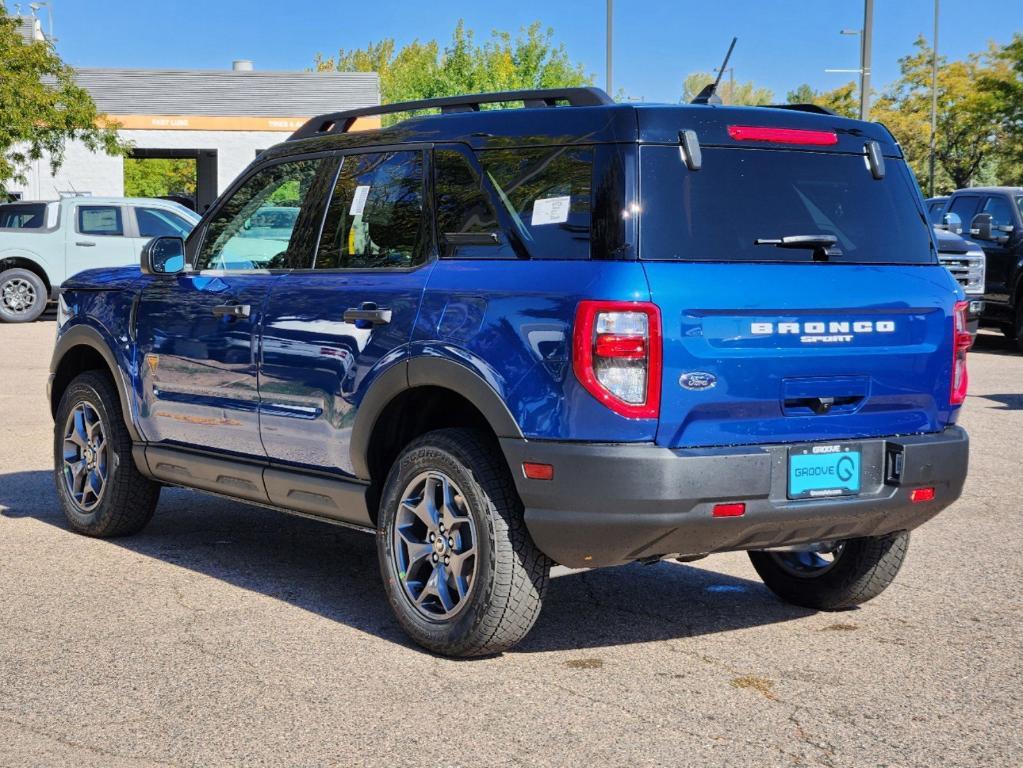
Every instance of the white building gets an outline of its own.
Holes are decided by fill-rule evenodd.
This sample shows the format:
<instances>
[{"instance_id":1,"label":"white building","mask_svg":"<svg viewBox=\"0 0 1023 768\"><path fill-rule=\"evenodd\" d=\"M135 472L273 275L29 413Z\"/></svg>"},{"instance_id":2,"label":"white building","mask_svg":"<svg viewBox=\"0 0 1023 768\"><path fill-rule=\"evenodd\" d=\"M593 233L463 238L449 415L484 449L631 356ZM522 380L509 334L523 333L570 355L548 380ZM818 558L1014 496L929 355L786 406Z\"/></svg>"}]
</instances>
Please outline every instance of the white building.
<instances>
[{"instance_id":1,"label":"white building","mask_svg":"<svg viewBox=\"0 0 1023 768\"><path fill-rule=\"evenodd\" d=\"M260 152L284 139L312 115L379 104L379 77L374 73L302 72L254 72L251 62L239 61L226 70L179 70L84 68L77 70L76 80L91 94L100 112L119 127L119 136L133 145L132 156L140 158L194 158L197 162L196 207L201 213ZM13 183L9 190L25 199L50 200L65 194L124 195L124 159L93 153L79 143L69 143L62 167L52 175L46 158L31 165L26 184ZM379 126L379 118L361 120L361 128Z\"/></svg>"}]
</instances>

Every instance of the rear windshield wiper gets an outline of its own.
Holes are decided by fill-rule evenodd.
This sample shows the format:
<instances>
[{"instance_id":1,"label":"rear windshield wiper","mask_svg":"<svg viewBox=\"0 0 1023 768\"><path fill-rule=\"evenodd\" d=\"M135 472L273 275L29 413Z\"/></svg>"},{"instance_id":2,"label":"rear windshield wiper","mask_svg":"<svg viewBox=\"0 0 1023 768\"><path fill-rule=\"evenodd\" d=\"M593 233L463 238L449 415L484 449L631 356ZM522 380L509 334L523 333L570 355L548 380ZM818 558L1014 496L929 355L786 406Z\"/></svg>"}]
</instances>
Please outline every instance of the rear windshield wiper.
<instances>
[{"instance_id":1,"label":"rear windshield wiper","mask_svg":"<svg viewBox=\"0 0 1023 768\"><path fill-rule=\"evenodd\" d=\"M837 246L838 240L834 235L820 235L794 235L777 238L758 238L754 241L754 245L772 245L779 248L796 249L813 249L813 261L826 261L833 256L842 256L842 251Z\"/></svg>"}]
</instances>

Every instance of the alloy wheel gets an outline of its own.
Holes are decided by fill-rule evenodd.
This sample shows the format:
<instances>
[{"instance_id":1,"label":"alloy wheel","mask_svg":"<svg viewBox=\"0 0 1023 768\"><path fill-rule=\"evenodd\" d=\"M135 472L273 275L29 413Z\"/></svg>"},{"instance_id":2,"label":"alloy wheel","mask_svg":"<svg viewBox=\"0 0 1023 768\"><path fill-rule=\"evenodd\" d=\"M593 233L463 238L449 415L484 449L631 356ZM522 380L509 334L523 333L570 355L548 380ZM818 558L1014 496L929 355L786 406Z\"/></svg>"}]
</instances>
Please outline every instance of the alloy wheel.
<instances>
[{"instance_id":1,"label":"alloy wheel","mask_svg":"<svg viewBox=\"0 0 1023 768\"><path fill-rule=\"evenodd\" d=\"M800 551L792 552L770 552L771 556L782 569L790 575L799 578L816 578L832 570L840 559L845 543L839 542L829 549Z\"/></svg>"},{"instance_id":2,"label":"alloy wheel","mask_svg":"<svg viewBox=\"0 0 1023 768\"><path fill-rule=\"evenodd\" d=\"M89 402L81 402L71 410L65 425L63 447L63 475L66 489L75 506L82 512L88 513L94 510L102 499L108 478L109 454L104 426L97 410Z\"/></svg>"},{"instance_id":3,"label":"alloy wheel","mask_svg":"<svg viewBox=\"0 0 1023 768\"><path fill-rule=\"evenodd\" d=\"M468 603L475 582L477 553L477 532L464 495L451 478L441 472L432 470L418 474L403 490L391 533L392 538L393 566L405 597L420 614L431 620L447 620L458 614Z\"/></svg>"},{"instance_id":4,"label":"alloy wheel","mask_svg":"<svg viewBox=\"0 0 1023 768\"><path fill-rule=\"evenodd\" d=\"M19 277L13 277L5 282L0 290L0 301L8 312L14 315L27 314L34 306L37 300L35 287L29 281Z\"/></svg>"}]
</instances>

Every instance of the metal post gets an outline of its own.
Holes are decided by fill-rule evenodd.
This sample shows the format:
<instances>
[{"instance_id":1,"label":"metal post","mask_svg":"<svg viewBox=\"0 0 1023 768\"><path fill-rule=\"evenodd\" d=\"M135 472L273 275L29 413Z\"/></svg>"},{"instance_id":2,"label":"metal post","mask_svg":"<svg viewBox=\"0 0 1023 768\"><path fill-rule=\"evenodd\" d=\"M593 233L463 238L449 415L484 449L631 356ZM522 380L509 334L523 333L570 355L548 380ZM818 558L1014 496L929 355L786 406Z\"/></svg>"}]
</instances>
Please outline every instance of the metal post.
<instances>
[{"instance_id":1,"label":"metal post","mask_svg":"<svg viewBox=\"0 0 1023 768\"><path fill-rule=\"evenodd\" d=\"M613 96L612 73L612 52L613 30L613 0L607 0L606 5L606 92Z\"/></svg>"},{"instance_id":2,"label":"metal post","mask_svg":"<svg viewBox=\"0 0 1023 768\"><path fill-rule=\"evenodd\" d=\"M860 66L861 70L860 87L860 120L869 120L870 104L870 81L873 9L873 0L864 0L864 22L861 37L861 59Z\"/></svg>"},{"instance_id":3,"label":"metal post","mask_svg":"<svg viewBox=\"0 0 1023 768\"><path fill-rule=\"evenodd\" d=\"M929 160L929 196L934 198L935 194L936 131L937 125L937 90L938 56L939 8L939 0L934 1L934 29L932 49L931 96L931 114Z\"/></svg>"}]
</instances>

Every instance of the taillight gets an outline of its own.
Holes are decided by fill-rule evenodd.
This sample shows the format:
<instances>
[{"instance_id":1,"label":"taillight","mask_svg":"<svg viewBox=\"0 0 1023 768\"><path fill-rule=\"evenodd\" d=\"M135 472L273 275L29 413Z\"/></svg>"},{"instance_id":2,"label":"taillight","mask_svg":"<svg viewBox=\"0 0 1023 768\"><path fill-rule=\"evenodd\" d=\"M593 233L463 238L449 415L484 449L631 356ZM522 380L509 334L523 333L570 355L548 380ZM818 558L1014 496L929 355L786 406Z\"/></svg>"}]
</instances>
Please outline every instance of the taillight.
<instances>
[{"instance_id":1,"label":"taillight","mask_svg":"<svg viewBox=\"0 0 1023 768\"><path fill-rule=\"evenodd\" d=\"M968 315L969 301L955 302L953 313L953 358L951 388L950 403L954 405L962 404L965 400L968 386L967 353L972 344L972 339L968 329Z\"/></svg>"},{"instance_id":2,"label":"taillight","mask_svg":"<svg viewBox=\"0 0 1023 768\"><path fill-rule=\"evenodd\" d=\"M653 303L643 302L581 301L578 306L574 328L574 369L577 377L587 391L616 413L631 418L657 418L659 413L662 361L662 340L659 308Z\"/></svg>"},{"instance_id":3,"label":"taillight","mask_svg":"<svg viewBox=\"0 0 1023 768\"><path fill-rule=\"evenodd\" d=\"M777 143L828 146L838 144L837 134L832 131L828 131L752 126L729 125L727 129L729 136L733 139L739 141L759 141Z\"/></svg>"}]
</instances>

